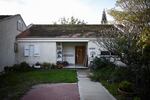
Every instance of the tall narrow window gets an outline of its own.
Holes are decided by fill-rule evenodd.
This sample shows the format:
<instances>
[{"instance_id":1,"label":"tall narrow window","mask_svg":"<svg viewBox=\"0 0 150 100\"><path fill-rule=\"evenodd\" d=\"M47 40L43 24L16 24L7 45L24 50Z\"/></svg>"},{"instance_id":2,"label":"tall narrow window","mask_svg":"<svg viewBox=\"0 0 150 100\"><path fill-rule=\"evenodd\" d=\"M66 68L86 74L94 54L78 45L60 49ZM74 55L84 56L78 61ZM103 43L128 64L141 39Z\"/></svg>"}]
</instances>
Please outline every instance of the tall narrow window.
<instances>
[{"instance_id":1,"label":"tall narrow window","mask_svg":"<svg viewBox=\"0 0 150 100\"><path fill-rule=\"evenodd\" d=\"M34 45L29 45L29 54L30 56L34 56Z\"/></svg>"},{"instance_id":2,"label":"tall narrow window","mask_svg":"<svg viewBox=\"0 0 150 100\"><path fill-rule=\"evenodd\" d=\"M15 41L14 46L14 52L17 53L18 51L18 45Z\"/></svg>"},{"instance_id":3,"label":"tall narrow window","mask_svg":"<svg viewBox=\"0 0 150 100\"><path fill-rule=\"evenodd\" d=\"M34 54L35 58L36 56L40 56L40 50L39 45L34 45Z\"/></svg>"},{"instance_id":4,"label":"tall narrow window","mask_svg":"<svg viewBox=\"0 0 150 100\"><path fill-rule=\"evenodd\" d=\"M24 56L28 57L29 55L29 47L30 46L26 45L24 47Z\"/></svg>"},{"instance_id":5,"label":"tall narrow window","mask_svg":"<svg viewBox=\"0 0 150 100\"><path fill-rule=\"evenodd\" d=\"M17 23L17 30L19 31L23 31L23 24L21 20L18 20Z\"/></svg>"}]
</instances>

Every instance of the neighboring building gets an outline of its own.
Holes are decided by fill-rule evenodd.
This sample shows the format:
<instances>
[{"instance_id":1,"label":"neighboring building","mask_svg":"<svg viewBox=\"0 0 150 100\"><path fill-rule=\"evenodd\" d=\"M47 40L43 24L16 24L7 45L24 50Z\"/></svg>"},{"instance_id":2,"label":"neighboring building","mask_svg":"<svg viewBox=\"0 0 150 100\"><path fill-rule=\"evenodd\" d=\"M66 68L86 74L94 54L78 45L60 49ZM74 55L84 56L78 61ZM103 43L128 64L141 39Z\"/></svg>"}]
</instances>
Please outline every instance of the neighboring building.
<instances>
[{"instance_id":1,"label":"neighboring building","mask_svg":"<svg viewBox=\"0 0 150 100\"><path fill-rule=\"evenodd\" d=\"M21 16L19 14L17 15L0 15L0 72L3 71L4 66L10 66L14 64L15 64L16 59L14 58L16 58L15 55L16 49L15 51L15 46L17 46L16 41L16 36L23 31L26 30L26 26Z\"/></svg>"},{"instance_id":2,"label":"neighboring building","mask_svg":"<svg viewBox=\"0 0 150 100\"><path fill-rule=\"evenodd\" d=\"M36 63L37 62L43 63L44 62L55 63L58 61L66 61L70 64L77 64L87 66L94 57L98 56L98 57L102 55L106 50L100 46L97 42L97 38L104 38L115 37L118 33L122 32L119 30L113 25L108 25L104 24L102 25L34 25L17 36L18 51L16 55L16 61L19 63L23 61L25 61L31 65Z\"/></svg>"}]
</instances>

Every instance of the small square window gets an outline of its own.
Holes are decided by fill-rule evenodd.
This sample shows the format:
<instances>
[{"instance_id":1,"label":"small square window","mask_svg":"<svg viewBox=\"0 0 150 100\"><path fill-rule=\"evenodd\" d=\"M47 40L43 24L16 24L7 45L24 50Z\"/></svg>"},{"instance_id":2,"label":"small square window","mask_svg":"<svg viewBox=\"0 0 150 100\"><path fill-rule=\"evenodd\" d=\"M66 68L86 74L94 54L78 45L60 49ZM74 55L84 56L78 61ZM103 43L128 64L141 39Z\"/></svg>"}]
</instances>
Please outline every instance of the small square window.
<instances>
[{"instance_id":1,"label":"small square window","mask_svg":"<svg viewBox=\"0 0 150 100\"><path fill-rule=\"evenodd\" d=\"M23 24L21 20L18 20L17 23L17 30L19 31L23 31Z\"/></svg>"}]
</instances>

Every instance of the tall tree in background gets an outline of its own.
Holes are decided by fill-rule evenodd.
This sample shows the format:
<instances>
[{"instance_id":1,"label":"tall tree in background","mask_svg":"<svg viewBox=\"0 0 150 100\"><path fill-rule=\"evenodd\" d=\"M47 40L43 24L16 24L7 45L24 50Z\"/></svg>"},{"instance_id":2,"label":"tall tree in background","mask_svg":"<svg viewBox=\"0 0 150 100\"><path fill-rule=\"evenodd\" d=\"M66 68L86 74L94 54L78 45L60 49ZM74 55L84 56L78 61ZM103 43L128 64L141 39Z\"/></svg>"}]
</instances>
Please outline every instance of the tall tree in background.
<instances>
[{"instance_id":1,"label":"tall tree in background","mask_svg":"<svg viewBox=\"0 0 150 100\"><path fill-rule=\"evenodd\" d=\"M104 8L102 15L101 24L107 24L108 23L106 13Z\"/></svg>"},{"instance_id":2,"label":"tall tree in background","mask_svg":"<svg viewBox=\"0 0 150 100\"><path fill-rule=\"evenodd\" d=\"M119 47L124 46L121 51L123 53L125 53L125 57L124 57L127 61L129 66L132 66L133 69L132 69L136 75L136 86L139 88L140 92L139 90L140 95L143 100L149 100L150 98L150 0L117 0L116 3L117 9L114 8L110 10L109 14L113 16L117 23L121 24L125 27L123 27L124 34L123 34L116 39L120 41L125 45L119 44L118 45L118 41L114 44L117 44L114 46Z\"/></svg>"},{"instance_id":3,"label":"tall tree in background","mask_svg":"<svg viewBox=\"0 0 150 100\"><path fill-rule=\"evenodd\" d=\"M82 25L87 23L83 20L79 20L79 19L72 16L73 17L67 18L64 17L59 19L58 22L59 23L63 25ZM57 24L57 22L54 22L54 24Z\"/></svg>"}]
</instances>

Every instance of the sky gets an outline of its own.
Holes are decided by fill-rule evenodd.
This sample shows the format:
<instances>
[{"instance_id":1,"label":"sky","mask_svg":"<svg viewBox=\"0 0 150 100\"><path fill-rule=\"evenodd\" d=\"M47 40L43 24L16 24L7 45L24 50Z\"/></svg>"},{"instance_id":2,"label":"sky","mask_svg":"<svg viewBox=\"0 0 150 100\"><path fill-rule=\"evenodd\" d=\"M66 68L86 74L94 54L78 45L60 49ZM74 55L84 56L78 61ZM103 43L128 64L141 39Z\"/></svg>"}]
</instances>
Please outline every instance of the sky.
<instances>
[{"instance_id":1,"label":"sky","mask_svg":"<svg viewBox=\"0 0 150 100\"><path fill-rule=\"evenodd\" d=\"M83 20L89 24L100 24L101 20L102 13L103 9L110 9L115 7L115 1L117 0L0 0L0 15L10 15L21 14L22 17L27 25L32 24L53 24L54 22L58 22L59 19L63 17L68 18L69 18L72 16L81 20ZM107 20L112 22L113 18L107 14Z\"/></svg>"}]
</instances>

